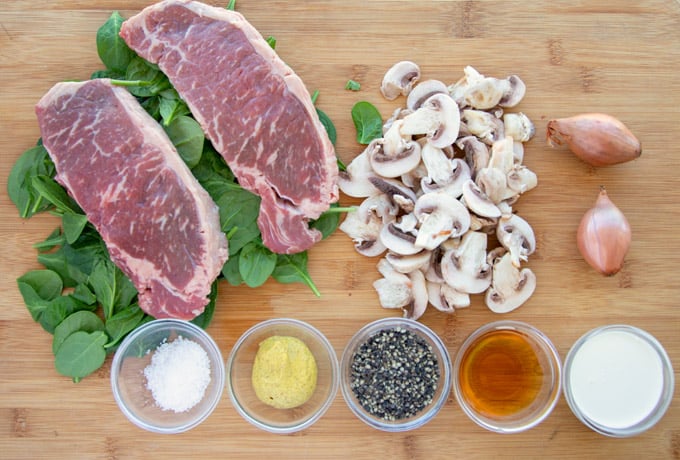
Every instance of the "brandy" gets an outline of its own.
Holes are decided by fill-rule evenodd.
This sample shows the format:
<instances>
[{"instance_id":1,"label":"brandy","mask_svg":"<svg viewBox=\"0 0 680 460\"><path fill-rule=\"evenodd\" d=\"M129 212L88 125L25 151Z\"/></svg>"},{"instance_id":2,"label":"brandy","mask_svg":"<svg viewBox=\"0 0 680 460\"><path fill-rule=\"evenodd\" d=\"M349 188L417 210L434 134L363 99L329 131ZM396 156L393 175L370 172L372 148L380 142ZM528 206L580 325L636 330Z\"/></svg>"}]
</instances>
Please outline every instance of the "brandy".
<instances>
[{"instance_id":1,"label":"brandy","mask_svg":"<svg viewBox=\"0 0 680 460\"><path fill-rule=\"evenodd\" d=\"M521 331L506 329L488 331L476 339L463 355L459 369L460 393L475 411L487 417L504 417L519 413L531 406L540 392L544 381L544 372L536 350L530 338Z\"/></svg>"}]
</instances>

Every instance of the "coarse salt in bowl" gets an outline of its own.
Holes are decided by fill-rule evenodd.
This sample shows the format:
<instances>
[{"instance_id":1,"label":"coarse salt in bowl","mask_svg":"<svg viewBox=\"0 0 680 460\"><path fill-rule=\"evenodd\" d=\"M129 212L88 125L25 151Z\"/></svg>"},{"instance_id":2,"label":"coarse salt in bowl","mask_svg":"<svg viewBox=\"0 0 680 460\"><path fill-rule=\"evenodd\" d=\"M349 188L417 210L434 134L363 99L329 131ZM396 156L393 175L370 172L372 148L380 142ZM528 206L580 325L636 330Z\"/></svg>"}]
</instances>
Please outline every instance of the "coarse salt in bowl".
<instances>
[{"instance_id":1,"label":"coarse salt in bowl","mask_svg":"<svg viewBox=\"0 0 680 460\"><path fill-rule=\"evenodd\" d=\"M224 362L218 346L206 331L188 321L173 319L158 319L146 323L129 334L119 346L113 359L111 371L111 383L114 399L125 416L137 426L149 431L168 434L184 432L197 426L211 414L221 399L225 378Z\"/></svg>"},{"instance_id":2,"label":"coarse salt in bowl","mask_svg":"<svg viewBox=\"0 0 680 460\"><path fill-rule=\"evenodd\" d=\"M433 419L445 404L451 389L451 361L447 349L436 333L420 322L400 317L379 319L364 326L348 342L341 359L341 390L348 407L360 420L372 427L383 431L398 432L416 429ZM386 350L391 346L396 346L397 350ZM388 396L393 392L397 392L395 397Z\"/></svg>"},{"instance_id":3,"label":"coarse salt in bowl","mask_svg":"<svg viewBox=\"0 0 680 460\"><path fill-rule=\"evenodd\" d=\"M332 345L320 331L306 322L289 318L280 318L263 321L251 327L237 340L227 360L227 386L232 404L238 413L247 421L260 429L277 434L287 434L307 429L322 417L332 403L337 393L339 374L337 358ZM295 407L274 407L270 404L265 404L258 395L253 383L253 372L255 361L261 344L272 337L283 337L301 340L314 358L317 370L314 390L305 402Z\"/></svg>"}]
</instances>

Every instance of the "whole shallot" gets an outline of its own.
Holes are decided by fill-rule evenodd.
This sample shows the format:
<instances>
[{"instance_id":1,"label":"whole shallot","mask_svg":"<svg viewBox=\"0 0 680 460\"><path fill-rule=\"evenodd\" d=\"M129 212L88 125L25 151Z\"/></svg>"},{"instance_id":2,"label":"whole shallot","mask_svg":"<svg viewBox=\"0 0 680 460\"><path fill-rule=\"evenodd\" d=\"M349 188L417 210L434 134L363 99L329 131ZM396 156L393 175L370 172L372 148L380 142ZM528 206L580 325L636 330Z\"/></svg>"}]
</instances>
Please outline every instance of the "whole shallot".
<instances>
[{"instance_id":1,"label":"whole shallot","mask_svg":"<svg viewBox=\"0 0 680 460\"><path fill-rule=\"evenodd\" d=\"M601 113L587 113L570 117L550 120L547 125L547 139L550 146L566 144L573 153L584 162L596 167L613 165L633 160L641 155L641 144L634 134L619 120L609 115Z\"/></svg>"},{"instance_id":2,"label":"whole shallot","mask_svg":"<svg viewBox=\"0 0 680 460\"><path fill-rule=\"evenodd\" d=\"M594 206L584 214L577 231L577 242L579 250L586 262L603 275L610 276L619 272L623 265L625 257L630 247L632 237L630 225L623 213L619 210L609 198L605 189L602 186Z\"/></svg>"}]
</instances>

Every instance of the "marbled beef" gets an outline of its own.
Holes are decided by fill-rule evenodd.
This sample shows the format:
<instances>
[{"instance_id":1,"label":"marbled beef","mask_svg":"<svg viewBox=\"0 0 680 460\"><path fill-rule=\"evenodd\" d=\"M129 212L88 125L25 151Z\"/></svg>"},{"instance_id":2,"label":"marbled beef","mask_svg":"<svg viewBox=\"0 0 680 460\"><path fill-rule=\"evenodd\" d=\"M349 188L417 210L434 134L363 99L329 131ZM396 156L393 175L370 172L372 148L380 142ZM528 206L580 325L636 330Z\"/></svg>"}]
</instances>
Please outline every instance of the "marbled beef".
<instances>
[{"instance_id":1,"label":"marbled beef","mask_svg":"<svg viewBox=\"0 0 680 460\"><path fill-rule=\"evenodd\" d=\"M239 13L193 1L183 0L166 0L148 7L122 24L121 35L128 45L142 57L158 65L190 108L217 150L221 153L243 187L259 195L262 199L258 223L265 245L277 253L293 253L308 249L322 237L318 231L309 228L308 221L316 218L338 199L337 177L338 171L334 149L317 115L309 94L302 81L277 55L253 26Z\"/></svg>"},{"instance_id":2,"label":"marbled beef","mask_svg":"<svg viewBox=\"0 0 680 460\"><path fill-rule=\"evenodd\" d=\"M190 319L201 313L208 301L210 289L228 256L226 236L221 232L217 206L193 176L162 129L124 88L112 86L108 80L94 80L82 83L58 83L38 103L36 111L44 144L56 166L56 180L65 187L84 211L105 242L112 260L131 279L138 291L140 307L152 316Z\"/></svg>"}]
</instances>

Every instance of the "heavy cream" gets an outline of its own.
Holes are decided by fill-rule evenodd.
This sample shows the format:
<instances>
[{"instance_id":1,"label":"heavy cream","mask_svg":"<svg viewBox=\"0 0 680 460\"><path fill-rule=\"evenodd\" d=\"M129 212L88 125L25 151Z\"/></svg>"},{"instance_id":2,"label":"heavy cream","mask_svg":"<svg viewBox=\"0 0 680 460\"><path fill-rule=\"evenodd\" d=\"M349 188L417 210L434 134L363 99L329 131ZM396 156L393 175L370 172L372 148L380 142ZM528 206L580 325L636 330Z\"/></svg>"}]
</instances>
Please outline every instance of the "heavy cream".
<instances>
[{"instance_id":1,"label":"heavy cream","mask_svg":"<svg viewBox=\"0 0 680 460\"><path fill-rule=\"evenodd\" d=\"M648 428L665 412L664 399L672 397L672 370L668 370L670 363L660 344L645 332L628 326L611 326L592 331L577 342L567 359L565 373L565 389L570 406L579 418L597 431L612 435L630 435L641 426Z\"/></svg>"}]
</instances>

